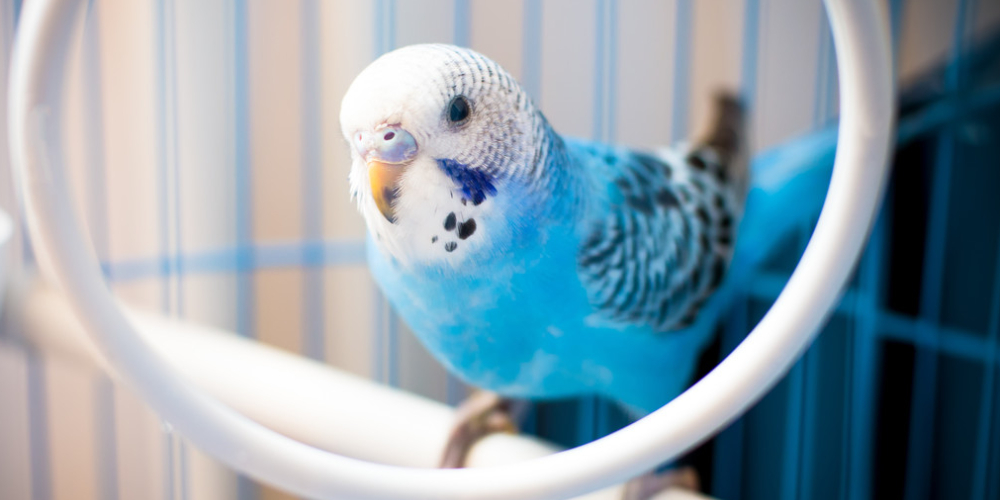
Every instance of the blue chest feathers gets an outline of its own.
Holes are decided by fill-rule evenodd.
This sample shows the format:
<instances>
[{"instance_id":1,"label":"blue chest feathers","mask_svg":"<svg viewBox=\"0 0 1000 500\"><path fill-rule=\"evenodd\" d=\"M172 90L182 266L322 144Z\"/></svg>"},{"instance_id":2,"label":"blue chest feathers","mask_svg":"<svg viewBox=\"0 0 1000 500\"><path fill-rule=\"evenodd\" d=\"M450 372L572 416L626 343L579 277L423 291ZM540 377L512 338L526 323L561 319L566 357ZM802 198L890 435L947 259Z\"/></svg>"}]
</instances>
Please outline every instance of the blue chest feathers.
<instances>
[{"instance_id":1,"label":"blue chest feathers","mask_svg":"<svg viewBox=\"0 0 1000 500\"><path fill-rule=\"evenodd\" d=\"M581 319L589 308L586 295L576 275L574 236L563 234L556 238L546 238L553 244L543 247L513 248L503 253L496 253L487 261L465 262L460 270L441 267L410 266L406 268L383 254L374 243L369 242L368 252L372 273L398 313L440 362L472 384L514 396L539 396L578 393L582 382L579 369L571 367L565 345L552 341L562 337L568 331L581 329Z\"/></svg>"}]
</instances>

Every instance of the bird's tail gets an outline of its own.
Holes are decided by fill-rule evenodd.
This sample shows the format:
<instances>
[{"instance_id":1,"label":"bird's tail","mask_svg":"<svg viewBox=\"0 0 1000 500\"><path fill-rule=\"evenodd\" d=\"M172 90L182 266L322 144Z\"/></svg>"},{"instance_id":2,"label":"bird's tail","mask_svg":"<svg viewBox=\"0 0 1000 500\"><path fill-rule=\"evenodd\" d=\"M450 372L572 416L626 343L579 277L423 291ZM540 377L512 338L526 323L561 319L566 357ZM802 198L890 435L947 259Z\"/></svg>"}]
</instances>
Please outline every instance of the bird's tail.
<instances>
[{"instance_id":1,"label":"bird's tail","mask_svg":"<svg viewBox=\"0 0 1000 500\"><path fill-rule=\"evenodd\" d=\"M745 189L746 185L748 158L747 145L749 141L746 116L746 107L738 96L728 91L721 91L715 94L714 103L714 116L709 132L700 142L696 149L709 149L718 157L727 177L738 184L742 193Z\"/></svg>"},{"instance_id":2,"label":"bird's tail","mask_svg":"<svg viewBox=\"0 0 1000 500\"><path fill-rule=\"evenodd\" d=\"M758 268L785 241L783 237L795 230L808 229L819 212L829 184L837 138L836 127L826 129L808 134L756 155L748 167L749 187L743 215L736 239L733 256L726 278L702 309L692 328L705 332L697 336L707 342L719 319L724 317L732 300L740 290L744 290Z\"/></svg>"},{"instance_id":3,"label":"bird's tail","mask_svg":"<svg viewBox=\"0 0 1000 500\"><path fill-rule=\"evenodd\" d=\"M753 267L774 250L781 237L798 228L811 227L822 206L830 180L837 139L837 131L835 126L808 134L756 155L749 169L750 186L733 261Z\"/></svg>"},{"instance_id":4,"label":"bird's tail","mask_svg":"<svg viewBox=\"0 0 1000 500\"><path fill-rule=\"evenodd\" d=\"M702 142L705 146L713 148L716 152L726 158L730 158L740 153L746 143L745 130L746 113L744 105L737 96L727 91L720 91L715 97L714 121L708 135Z\"/></svg>"}]
</instances>

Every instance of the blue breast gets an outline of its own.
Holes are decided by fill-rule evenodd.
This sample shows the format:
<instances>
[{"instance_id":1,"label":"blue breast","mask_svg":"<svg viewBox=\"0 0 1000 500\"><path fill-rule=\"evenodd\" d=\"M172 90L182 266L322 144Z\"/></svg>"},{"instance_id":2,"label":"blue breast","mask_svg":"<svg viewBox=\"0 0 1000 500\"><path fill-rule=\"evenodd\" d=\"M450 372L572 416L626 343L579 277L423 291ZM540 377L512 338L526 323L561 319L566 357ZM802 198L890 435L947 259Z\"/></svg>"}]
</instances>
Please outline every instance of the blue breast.
<instances>
[{"instance_id":1,"label":"blue breast","mask_svg":"<svg viewBox=\"0 0 1000 500\"><path fill-rule=\"evenodd\" d=\"M593 317L594 310L579 279L577 261L580 238L576 220L525 220L530 214L512 223L538 230L507 248L483 251L490 259L466 259L460 271L446 266L421 266L405 269L382 253L371 240L368 251L372 274L400 316L434 356L451 371L470 384L512 397L551 398L600 393L640 410L651 411L675 397L688 383L699 351L703 346L705 335L657 334L648 329L602 324ZM460 185L469 189L470 200L496 189L489 181L462 174ZM503 191L492 199L501 206L509 203Z\"/></svg>"}]
</instances>

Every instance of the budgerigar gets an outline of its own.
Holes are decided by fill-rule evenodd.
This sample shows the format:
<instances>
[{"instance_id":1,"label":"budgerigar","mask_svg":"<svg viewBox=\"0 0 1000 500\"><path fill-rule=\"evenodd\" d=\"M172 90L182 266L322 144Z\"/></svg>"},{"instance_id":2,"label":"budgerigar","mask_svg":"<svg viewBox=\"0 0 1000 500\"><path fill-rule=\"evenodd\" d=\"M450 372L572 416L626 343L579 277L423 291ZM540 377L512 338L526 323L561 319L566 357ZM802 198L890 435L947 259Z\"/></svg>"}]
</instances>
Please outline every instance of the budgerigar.
<instances>
[{"instance_id":1,"label":"budgerigar","mask_svg":"<svg viewBox=\"0 0 1000 500\"><path fill-rule=\"evenodd\" d=\"M438 44L407 46L379 57L357 77L342 100L341 129L352 147L351 189L369 229L368 260L376 281L402 318L440 362L470 384L512 397L550 398L593 393L605 395L639 412L652 411L676 396L689 382L700 352L709 340L714 318L702 319L707 310L719 316L714 292L723 281L731 259L744 198L745 162L739 151L742 108L732 99L720 99L716 128L705 143L651 153L559 136L512 76L490 59L470 49Z\"/></svg>"}]
</instances>

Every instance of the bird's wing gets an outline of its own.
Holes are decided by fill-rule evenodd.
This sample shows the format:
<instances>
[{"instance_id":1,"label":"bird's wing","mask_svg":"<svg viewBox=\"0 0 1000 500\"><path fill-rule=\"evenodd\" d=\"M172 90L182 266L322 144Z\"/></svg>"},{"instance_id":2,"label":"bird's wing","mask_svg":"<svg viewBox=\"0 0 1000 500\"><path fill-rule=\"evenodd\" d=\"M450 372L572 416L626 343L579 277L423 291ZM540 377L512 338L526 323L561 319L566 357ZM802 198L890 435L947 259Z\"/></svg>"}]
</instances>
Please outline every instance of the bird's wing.
<instances>
[{"instance_id":1,"label":"bird's wing","mask_svg":"<svg viewBox=\"0 0 1000 500\"><path fill-rule=\"evenodd\" d=\"M581 159L592 166L597 178L611 186L606 201L592 216L591 225L578 253L579 274L598 318L622 326L646 326L658 331L678 330L692 323L699 309L721 282L731 259L736 227L745 199L747 164L742 148L745 142L744 109L738 98L721 93L716 100L716 117L708 136L695 148L682 146L654 156L627 150L587 145L578 148Z\"/></svg>"},{"instance_id":2,"label":"bird's wing","mask_svg":"<svg viewBox=\"0 0 1000 500\"><path fill-rule=\"evenodd\" d=\"M668 331L683 328L692 322L699 308L721 281L728 266L742 199L719 157L709 148L699 148L692 151L676 151L657 156L619 150L615 153L599 152L613 182L606 210L591 221L591 227L578 252L579 275L597 315L602 320L623 326L650 326L657 331Z\"/></svg>"}]
</instances>

